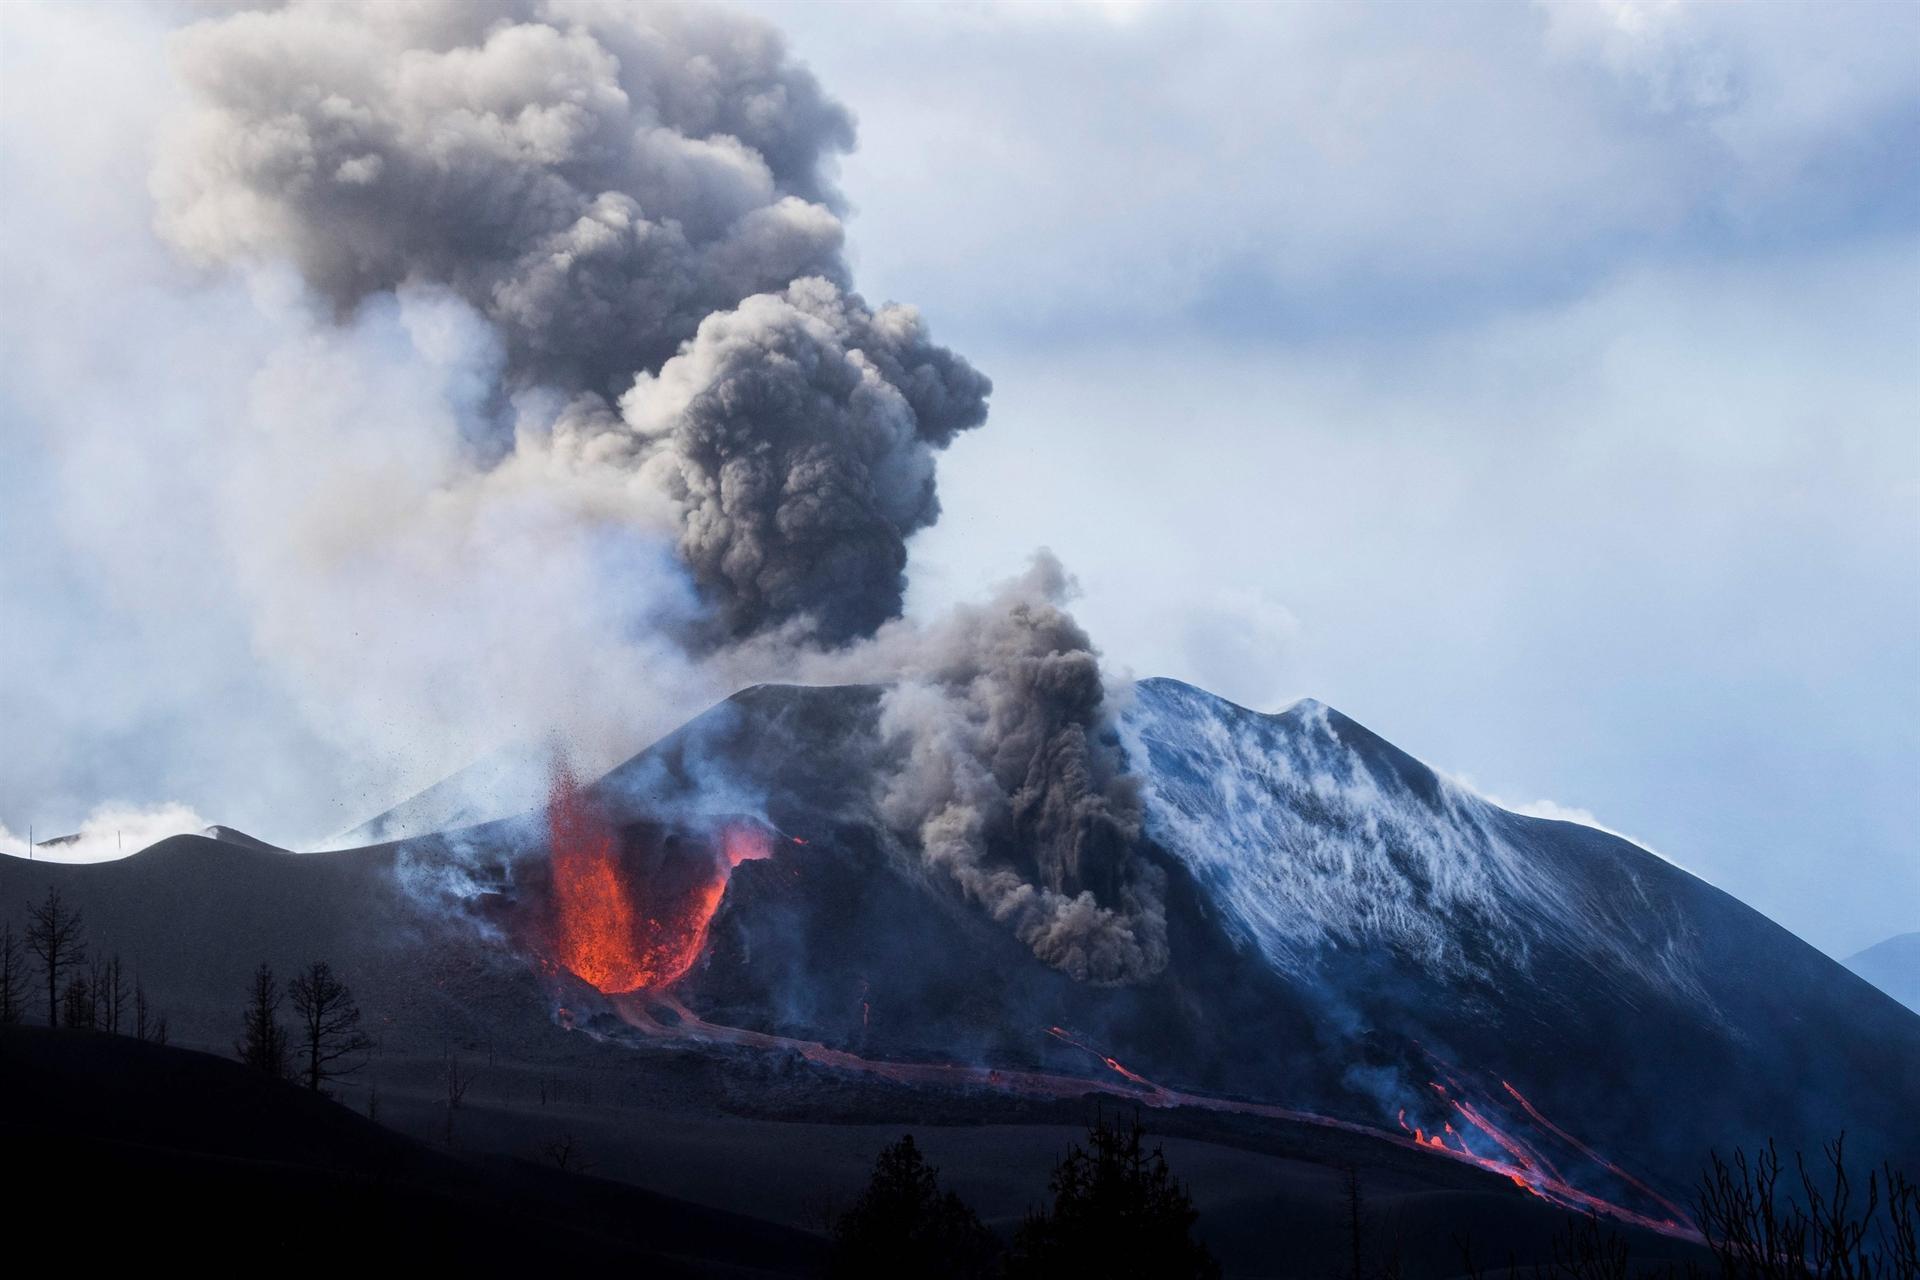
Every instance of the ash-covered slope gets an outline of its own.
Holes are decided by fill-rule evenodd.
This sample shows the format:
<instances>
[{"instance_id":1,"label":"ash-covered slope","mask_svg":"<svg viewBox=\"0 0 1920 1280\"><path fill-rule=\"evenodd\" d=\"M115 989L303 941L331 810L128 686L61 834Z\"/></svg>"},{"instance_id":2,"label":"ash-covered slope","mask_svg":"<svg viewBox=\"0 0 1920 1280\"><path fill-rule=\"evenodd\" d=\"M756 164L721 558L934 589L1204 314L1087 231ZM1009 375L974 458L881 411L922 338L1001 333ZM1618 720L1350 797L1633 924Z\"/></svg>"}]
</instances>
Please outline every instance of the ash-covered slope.
<instances>
[{"instance_id":1,"label":"ash-covered slope","mask_svg":"<svg viewBox=\"0 0 1920 1280\"><path fill-rule=\"evenodd\" d=\"M1175 681L1143 681L1123 726L1132 757L1148 783L1149 835L1193 873L1234 941L1368 1030L1410 1035L1472 1067L1520 1084L1550 1111L1587 1118L1634 1149L1684 1159L1705 1143L1751 1142L1767 1134L1806 1146L1843 1128L1884 1152L1920 1158L1920 1018L1737 900L1626 841L1581 825L1515 815L1463 790L1334 710L1309 700L1276 715L1257 714Z\"/></svg>"}]
</instances>

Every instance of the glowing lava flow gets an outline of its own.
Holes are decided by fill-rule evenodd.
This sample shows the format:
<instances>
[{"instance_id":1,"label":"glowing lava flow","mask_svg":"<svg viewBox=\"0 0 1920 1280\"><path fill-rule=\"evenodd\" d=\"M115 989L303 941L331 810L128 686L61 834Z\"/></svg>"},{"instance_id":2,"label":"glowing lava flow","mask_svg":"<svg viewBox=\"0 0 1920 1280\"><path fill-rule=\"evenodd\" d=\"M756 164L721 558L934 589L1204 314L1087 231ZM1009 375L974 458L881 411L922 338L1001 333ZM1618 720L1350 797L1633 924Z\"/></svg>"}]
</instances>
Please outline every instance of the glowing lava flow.
<instances>
[{"instance_id":1,"label":"glowing lava flow","mask_svg":"<svg viewBox=\"0 0 1920 1280\"><path fill-rule=\"evenodd\" d=\"M1446 1085L1429 1081L1429 1089L1469 1127L1458 1129L1448 1121L1440 1133L1429 1134L1406 1123L1404 1108L1399 1114L1399 1124L1415 1144L1459 1158L1507 1177L1524 1190L1559 1207L1581 1212L1607 1215L1638 1226L1672 1236L1698 1238L1689 1217L1674 1204L1550 1122L1510 1085L1502 1084L1532 1120L1602 1170L1636 1190L1666 1213L1660 1218L1632 1210L1574 1186L1534 1144L1497 1124L1482 1108L1466 1098L1457 1078L1448 1074ZM1499 1154L1476 1151L1466 1136L1471 1131L1494 1146Z\"/></svg>"},{"instance_id":2,"label":"glowing lava flow","mask_svg":"<svg viewBox=\"0 0 1920 1280\"><path fill-rule=\"evenodd\" d=\"M670 986L689 970L705 948L711 921L724 895L731 871L743 862L767 858L772 850L766 833L745 822L724 828L710 869L696 869L693 883L635 884L625 864L620 840L564 765L556 771L548 806L552 881L551 912L547 930L552 962L603 992L613 994Z\"/></svg>"},{"instance_id":3,"label":"glowing lava flow","mask_svg":"<svg viewBox=\"0 0 1920 1280\"><path fill-rule=\"evenodd\" d=\"M1440 1136L1409 1129L1405 1135L1354 1122L1270 1104L1184 1092L1156 1084L1062 1027L1047 1027L1046 1034L1093 1056L1119 1079L1113 1081L1041 1071L1005 1069L936 1062L910 1062L870 1059L816 1042L706 1022L669 993L633 994L611 1001L623 1021L650 1036L794 1053L819 1066L863 1074L903 1084L986 1087L1029 1096L1075 1099L1091 1091L1113 1094L1156 1108L1187 1108L1250 1115L1344 1131L1460 1161L1501 1175L1530 1194L1562 1208L1608 1216L1657 1233L1688 1239L1699 1239L1687 1218L1662 1198L1570 1138L1570 1144L1671 1211L1671 1218L1655 1218L1574 1187L1537 1150L1497 1128L1479 1109L1462 1099L1447 1100L1501 1151L1499 1158L1476 1153L1449 1122Z\"/></svg>"},{"instance_id":4,"label":"glowing lava flow","mask_svg":"<svg viewBox=\"0 0 1920 1280\"><path fill-rule=\"evenodd\" d=\"M1689 1222L1689 1217L1682 1209L1545 1117L1512 1085L1503 1080L1502 1087L1523 1109L1532 1120L1598 1165L1641 1192L1665 1208L1677 1222Z\"/></svg>"}]
</instances>

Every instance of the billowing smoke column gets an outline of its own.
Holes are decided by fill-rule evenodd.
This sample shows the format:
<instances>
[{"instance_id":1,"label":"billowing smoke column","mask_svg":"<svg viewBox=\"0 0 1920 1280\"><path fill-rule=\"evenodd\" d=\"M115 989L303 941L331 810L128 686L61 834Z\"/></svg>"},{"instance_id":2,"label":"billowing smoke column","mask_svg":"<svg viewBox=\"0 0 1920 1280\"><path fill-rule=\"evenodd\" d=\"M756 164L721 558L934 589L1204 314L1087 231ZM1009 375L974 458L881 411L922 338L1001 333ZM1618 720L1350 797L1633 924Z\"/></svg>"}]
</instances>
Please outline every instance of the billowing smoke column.
<instances>
[{"instance_id":1,"label":"billowing smoke column","mask_svg":"<svg viewBox=\"0 0 1920 1280\"><path fill-rule=\"evenodd\" d=\"M987 606L963 606L938 625L919 633L897 658L904 675L883 702L881 729L904 761L881 798L881 813L895 828L916 833L928 865L946 874L1048 962L1080 979L1112 984L1148 976L1165 967L1167 948L1161 873L1129 853L1141 819L1140 802L1115 741L1103 732L1105 691L1091 640L1062 607L1071 584L1054 558L1042 554L1027 575L1005 586Z\"/></svg>"},{"instance_id":2,"label":"billowing smoke column","mask_svg":"<svg viewBox=\"0 0 1920 1280\"><path fill-rule=\"evenodd\" d=\"M883 718L899 768L884 779L878 805L903 844L1062 970L1095 981L1122 981L1158 971L1166 950L1157 878L1127 853L1138 811L1105 731L1104 691L1092 646L1060 606L1065 578L1049 561L993 603L927 627L901 623L907 538L937 519L934 455L985 418L988 380L931 340L913 308L870 305L851 289L830 163L853 142L851 121L762 23L710 9L545 0L299 1L192 24L173 51L191 106L167 133L152 176L161 234L187 258L208 266L295 272L336 323L353 326L397 298L411 342L437 351L438 334L484 330L477 355L446 364L463 457L434 465L424 504L387 502L377 518L329 501L316 540L352 588L384 554L402 564L391 595L405 605L424 572L477 575L450 599L494 609L494 633L473 639L496 669L526 628L495 602L513 592L555 601L551 556L499 532L528 527L590 566L607 525L669 544L698 601L690 615L634 574L612 576L590 603L607 620L582 650L647 636L712 674L825 662L855 679L901 677ZM359 456L336 485L350 496L381 469L363 406L325 416L326 376L271 381L265 438L301 431L324 439L289 470L306 483L330 432L355 440ZM538 655L593 671L646 672L548 644ZM340 630L302 625L303 598L268 647ZM256 576L278 591L286 570L277 560ZM395 523L413 540L394 554Z\"/></svg>"},{"instance_id":3,"label":"billowing smoke column","mask_svg":"<svg viewBox=\"0 0 1920 1280\"><path fill-rule=\"evenodd\" d=\"M200 24L180 34L176 61L196 103L162 152L154 177L162 233L189 257L208 264L286 261L343 316L368 297L405 286L447 289L483 315L498 335L505 364L482 454L514 445L506 398L596 467L667 491L678 505L680 553L727 636L797 621L831 643L865 634L901 609L906 537L936 518L932 453L985 419L988 380L930 341L912 308L871 308L850 290L827 161L851 144L851 122L763 25L712 10L505 0L454 4L335 3L327 0ZM541 400L560 404L539 423Z\"/></svg>"},{"instance_id":4,"label":"billowing smoke column","mask_svg":"<svg viewBox=\"0 0 1920 1280\"><path fill-rule=\"evenodd\" d=\"M738 637L793 618L810 618L819 638L833 643L868 634L901 611L907 536L936 519L933 452L984 419L987 382L958 357L928 343L918 316L909 308L890 306L874 311L820 277L808 277L703 320L694 338L657 375L642 373L621 404L637 438L658 450L662 481L684 512L680 549L698 581L719 604L726 633Z\"/></svg>"}]
</instances>

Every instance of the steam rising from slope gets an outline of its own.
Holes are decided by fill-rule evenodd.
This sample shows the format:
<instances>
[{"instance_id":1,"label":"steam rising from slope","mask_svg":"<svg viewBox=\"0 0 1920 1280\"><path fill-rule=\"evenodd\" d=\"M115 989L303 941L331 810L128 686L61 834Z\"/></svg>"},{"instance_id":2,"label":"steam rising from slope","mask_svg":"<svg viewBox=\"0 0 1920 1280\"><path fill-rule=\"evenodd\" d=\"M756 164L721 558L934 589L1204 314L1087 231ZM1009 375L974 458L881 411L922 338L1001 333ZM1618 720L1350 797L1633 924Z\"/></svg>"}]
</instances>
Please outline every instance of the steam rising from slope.
<instances>
[{"instance_id":1,"label":"steam rising from slope","mask_svg":"<svg viewBox=\"0 0 1920 1280\"><path fill-rule=\"evenodd\" d=\"M246 389L249 428L231 444L227 516L262 648L290 666L310 705L363 723L395 717L521 739L548 729L625 745L740 680L831 668L859 680L902 679L886 703L880 809L905 846L1067 973L1101 982L1140 977L1166 963L1158 879L1127 852L1140 815L1107 732L1101 675L1089 640L1062 609L1066 576L1050 559L992 603L924 627L902 621L907 538L938 518L934 455L985 418L989 380L932 340L912 307L870 305L852 290L830 164L852 141L851 121L763 24L714 10L554 0L400 4L294 2L191 25L173 40L190 106L165 133L151 179L162 237L194 263L244 271L290 331ZM289 270L320 307L310 319L278 283ZM636 702L671 708L642 725Z\"/></svg>"}]
</instances>

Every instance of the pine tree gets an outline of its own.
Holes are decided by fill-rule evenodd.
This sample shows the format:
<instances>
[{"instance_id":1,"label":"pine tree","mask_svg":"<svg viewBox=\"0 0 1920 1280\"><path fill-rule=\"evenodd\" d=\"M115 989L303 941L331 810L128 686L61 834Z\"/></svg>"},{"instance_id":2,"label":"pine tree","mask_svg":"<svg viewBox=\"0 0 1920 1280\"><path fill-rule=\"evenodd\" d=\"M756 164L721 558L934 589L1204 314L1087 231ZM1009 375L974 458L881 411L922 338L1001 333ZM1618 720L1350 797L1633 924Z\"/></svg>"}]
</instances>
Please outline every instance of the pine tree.
<instances>
[{"instance_id":1,"label":"pine tree","mask_svg":"<svg viewBox=\"0 0 1920 1280\"><path fill-rule=\"evenodd\" d=\"M910 1134L880 1152L868 1189L834 1224L835 1248L832 1275L850 1280L891 1280L895 1277L912 1276L950 1280L997 1275L1000 1246L972 1210L951 1191L941 1192L937 1169L926 1162Z\"/></svg>"},{"instance_id":2,"label":"pine tree","mask_svg":"<svg viewBox=\"0 0 1920 1280\"><path fill-rule=\"evenodd\" d=\"M1137 1115L1126 1127L1097 1116L1088 1133L1090 1151L1074 1144L1052 1174L1053 1207L1047 1212L1031 1215L1017 1233L1010 1274L1017 1277L1099 1276L1109 1280L1212 1280L1221 1273L1218 1264L1190 1232L1198 1214L1185 1187L1172 1177L1159 1147L1147 1153Z\"/></svg>"}]
</instances>

